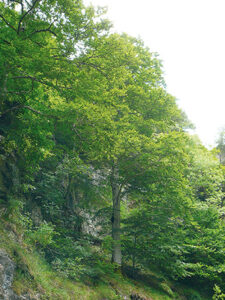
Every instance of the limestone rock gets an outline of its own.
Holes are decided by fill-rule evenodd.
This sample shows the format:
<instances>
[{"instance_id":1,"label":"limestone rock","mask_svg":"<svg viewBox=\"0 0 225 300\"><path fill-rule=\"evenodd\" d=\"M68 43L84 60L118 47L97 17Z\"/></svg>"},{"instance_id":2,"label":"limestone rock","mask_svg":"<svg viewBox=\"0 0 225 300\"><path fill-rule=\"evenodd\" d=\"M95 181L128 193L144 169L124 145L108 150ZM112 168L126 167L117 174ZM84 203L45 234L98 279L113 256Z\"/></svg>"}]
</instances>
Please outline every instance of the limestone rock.
<instances>
[{"instance_id":1,"label":"limestone rock","mask_svg":"<svg viewBox=\"0 0 225 300\"><path fill-rule=\"evenodd\" d=\"M15 299L17 298L13 298L13 293L11 289L11 284L12 286L14 272L15 266L11 259L8 256L4 251L0 249L0 299L3 300L8 300Z\"/></svg>"},{"instance_id":2,"label":"limestone rock","mask_svg":"<svg viewBox=\"0 0 225 300\"><path fill-rule=\"evenodd\" d=\"M131 300L150 300L152 299L147 299L143 297L139 296L141 295L135 294L131 294L130 297Z\"/></svg>"},{"instance_id":3,"label":"limestone rock","mask_svg":"<svg viewBox=\"0 0 225 300\"><path fill-rule=\"evenodd\" d=\"M17 296L13 291L11 287L12 286L15 268L15 265L13 261L12 261L4 250L0 249L0 300L31 300L30 296L29 295L21 296Z\"/></svg>"}]
</instances>

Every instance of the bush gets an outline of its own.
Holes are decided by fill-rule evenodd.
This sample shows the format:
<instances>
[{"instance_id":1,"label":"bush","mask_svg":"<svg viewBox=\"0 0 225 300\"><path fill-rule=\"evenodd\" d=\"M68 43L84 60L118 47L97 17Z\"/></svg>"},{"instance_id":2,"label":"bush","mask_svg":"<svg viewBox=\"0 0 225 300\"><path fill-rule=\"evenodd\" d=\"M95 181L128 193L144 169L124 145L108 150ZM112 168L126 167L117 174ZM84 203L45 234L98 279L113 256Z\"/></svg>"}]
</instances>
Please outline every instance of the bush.
<instances>
[{"instance_id":1,"label":"bush","mask_svg":"<svg viewBox=\"0 0 225 300\"><path fill-rule=\"evenodd\" d=\"M56 233L53 225L49 223L45 222L43 222L37 229L33 230L31 229L27 231L27 237L30 242L33 243L38 246L45 247L49 245L53 242L53 237L58 234Z\"/></svg>"},{"instance_id":2,"label":"bush","mask_svg":"<svg viewBox=\"0 0 225 300\"><path fill-rule=\"evenodd\" d=\"M225 299L225 294L223 293L222 292L219 286L215 285L214 288L214 292L215 292L212 299L214 300Z\"/></svg>"}]
</instances>

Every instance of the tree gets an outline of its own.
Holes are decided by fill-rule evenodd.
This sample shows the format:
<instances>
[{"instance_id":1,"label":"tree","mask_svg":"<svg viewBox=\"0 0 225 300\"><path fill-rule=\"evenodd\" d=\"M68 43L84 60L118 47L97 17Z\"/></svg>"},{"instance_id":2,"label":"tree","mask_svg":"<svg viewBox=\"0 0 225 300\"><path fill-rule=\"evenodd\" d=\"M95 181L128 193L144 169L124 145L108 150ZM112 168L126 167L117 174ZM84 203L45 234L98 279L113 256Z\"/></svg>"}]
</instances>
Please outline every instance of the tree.
<instances>
[{"instance_id":1,"label":"tree","mask_svg":"<svg viewBox=\"0 0 225 300\"><path fill-rule=\"evenodd\" d=\"M223 128L219 134L218 140L217 141L217 145L216 147L219 151L219 159L221 164L224 164L225 162L225 131Z\"/></svg>"},{"instance_id":2,"label":"tree","mask_svg":"<svg viewBox=\"0 0 225 300\"><path fill-rule=\"evenodd\" d=\"M25 1L1 1L0 6L1 45L0 54L0 79L1 83L0 94L1 99L0 108L0 132L2 144L1 149L3 161L13 161L13 165L20 164L20 176L26 182L30 180L35 171L39 169L39 163L53 154L55 145L60 142L60 137L64 134L70 132L70 136L76 135L74 128L64 125L74 110L73 102L78 96L76 92L77 86L80 82L83 64L88 65L88 60L85 55L87 50L92 48L98 38L105 35L109 27L108 21L96 21L102 13L101 9L97 12L92 8L85 8L81 1ZM30 179L25 178L29 173Z\"/></svg>"},{"instance_id":3,"label":"tree","mask_svg":"<svg viewBox=\"0 0 225 300\"><path fill-rule=\"evenodd\" d=\"M112 261L120 265L121 261L120 228L120 211L121 199L131 190L135 188L141 192L145 187L153 174L151 167L156 165L168 155L164 153L162 158L157 154L156 149L158 150L157 143L167 138L173 144L179 137L179 133L182 129L183 115L177 107L174 98L167 93L163 87L162 75L159 61L143 45L141 41L124 36L113 35L108 38L101 39L101 45L97 50L98 56L92 59L95 65L98 60L107 77L102 79L101 84L97 90L104 88L100 98L95 97L95 102L87 105L93 106L92 112L103 111L99 121L104 120L103 126L98 126L96 122L91 134L83 136L86 131L79 129L79 133L83 139L83 149L87 149L85 136L89 137L89 150L87 156L90 163L105 174L111 186L113 210L112 215L112 234L113 240ZM96 77L96 71L91 69L90 76L94 73ZM106 48L111 55L105 55ZM94 116L87 115L90 120ZM169 135L173 131L178 134Z\"/></svg>"},{"instance_id":4,"label":"tree","mask_svg":"<svg viewBox=\"0 0 225 300\"><path fill-rule=\"evenodd\" d=\"M224 179L223 175L223 171L221 167L215 151L213 150L210 151L203 146L198 140L192 139L190 150L190 154L192 158L187 175L189 179L195 195L197 201L207 202L210 205L214 205L217 207L221 207L223 195L222 187Z\"/></svg>"}]
</instances>

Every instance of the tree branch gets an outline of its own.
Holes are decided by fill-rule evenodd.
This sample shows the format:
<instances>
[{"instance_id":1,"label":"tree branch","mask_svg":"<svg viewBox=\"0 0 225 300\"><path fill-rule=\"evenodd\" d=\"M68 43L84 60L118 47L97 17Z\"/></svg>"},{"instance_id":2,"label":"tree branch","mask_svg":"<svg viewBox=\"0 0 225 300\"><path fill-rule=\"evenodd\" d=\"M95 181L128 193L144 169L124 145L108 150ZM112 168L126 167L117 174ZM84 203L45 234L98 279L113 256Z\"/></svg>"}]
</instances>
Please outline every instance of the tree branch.
<instances>
[{"instance_id":1,"label":"tree branch","mask_svg":"<svg viewBox=\"0 0 225 300\"><path fill-rule=\"evenodd\" d=\"M48 82L43 81L35 77L28 75L20 75L22 76L17 76L10 78L13 79L30 79L34 81L38 82L44 85L53 87L54 88L59 88L63 89L72 90L73 88L74 87L58 86L58 85L56 86Z\"/></svg>"},{"instance_id":2,"label":"tree branch","mask_svg":"<svg viewBox=\"0 0 225 300\"><path fill-rule=\"evenodd\" d=\"M29 36L30 37L35 34L37 33L44 32L49 32L53 34L53 35L57 37L56 33L55 33L50 29L52 25L51 23L50 26L48 28L44 29L37 30L31 33Z\"/></svg>"},{"instance_id":3,"label":"tree branch","mask_svg":"<svg viewBox=\"0 0 225 300\"><path fill-rule=\"evenodd\" d=\"M11 45L11 43L4 39L1 39L3 42L9 45Z\"/></svg>"},{"instance_id":4,"label":"tree branch","mask_svg":"<svg viewBox=\"0 0 225 300\"><path fill-rule=\"evenodd\" d=\"M40 0L34 0L33 4L30 8L20 19L18 25L17 33L19 34L20 30L20 29L22 22L27 15L34 9L37 2L42 1Z\"/></svg>"},{"instance_id":5,"label":"tree branch","mask_svg":"<svg viewBox=\"0 0 225 300\"><path fill-rule=\"evenodd\" d=\"M13 107L9 109L8 109L5 111L1 113L0 112L0 117L6 114L11 111L25 108L26 109L27 109L37 114L50 118L59 119L57 116L51 115L46 114L40 111L36 111L38 110L32 108L32 107L25 105L18 105Z\"/></svg>"},{"instance_id":6,"label":"tree branch","mask_svg":"<svg viewBox=\"0 0 225 300\"><path fill-rule=\"evenodd\" d=\"M25 108L37 114L50 118L59 119L59 117L53 115L49 115L42 112L36 110L29 106L23 106L23 108Z\"/></svg>"},{"instance_id":7,"label":"tree branch","mask_svg":"<svg viewBox=\"0 0 225 300\"><path fill-rule=\"evenodd\" d=\"M1 14L0 16L7 25L8 26L16 32L18 31L4 18Z\"/></svg>"}]
</instances>

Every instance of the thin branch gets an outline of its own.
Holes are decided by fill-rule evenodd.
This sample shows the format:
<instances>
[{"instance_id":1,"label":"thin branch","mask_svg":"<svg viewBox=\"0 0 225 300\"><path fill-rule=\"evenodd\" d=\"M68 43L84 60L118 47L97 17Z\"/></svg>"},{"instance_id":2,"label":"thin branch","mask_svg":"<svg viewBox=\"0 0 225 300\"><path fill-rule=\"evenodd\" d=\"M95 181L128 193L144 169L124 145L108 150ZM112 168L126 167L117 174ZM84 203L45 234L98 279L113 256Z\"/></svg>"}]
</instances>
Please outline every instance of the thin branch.
<instances>
[{"instance_id":1,"label":"thin branch","mask_svg":"<svg viewBox=\"0 0 225 300\"><path fill-rule=\"evenodd\" d=\"M56 33L55 33L50 29L52 25L51 23L50 26L48 28L44 29L37 30L31 33L29 36L30 37L35 34L37 33L44 32L49 32L53 34L53 35L57 37Z\"/></svg>"},{"instance_id":2,"label":"thin branch","mask_svg":"<svg viewBox=\"0 0 225 300\"><path fill-rule=\"evenodd\" d=\"M25 108L26 109L27 109L37 114L50 118L59 119L58 117L53 115L49 115L37 110L32 108L32 107L25 105L18 105L13 107L9 109L8 109L5 111L1 113L0 112L0 117L6 114L11 111Z\"/></svg>"},{"instance_id":3,"label":"thin branch","mask_svg":"<svg viewBox=\"0 0 225 300\"><path fill-rule=\"evenodd\" d=\"M8 41L4 39L1 39L3 42L9 45L10 45L12 44Z\"/></svg>"},{"instance_id":4,"label":"thin branch","mask_svg":"<svg viewBox=\"0 0 225 300\"><path fill-rule=\"evenodd\" d=\"M57 37L57 34L48 28L46 29L44 29L38 30L32 33L31 35L42 32L49 32L53 34L53 35Z\"/></svg>"},{"instance_id":5,"label":"thin branch","mask_svg":"<svg viewBox=\"0 0 225 300\"><path fill-rule=\"evenodd\" d=\"M23 0L20 1L21 6L21 10L22 14L24 13L24 9Z\"/></svg>"},{"instance_id":6,"label":"thin branch","mask_svg":"<svg viewBox=\"0 0 225 300\"><path fill-rule=\"evenodd\" d=\"M3 115L7 114L8 112L22 108L22 105L18 105L13 107L9 109L8 109L5 111L1 113L0 112L0 117Z\"/></svg>"},{"instance_id":7,"label":"thin branch","mask_svg":"<svg viewBox=\"0 0 225 300\"><path fill-rule=\"evenodd\" d=\"M29 93L33 90L31 89L32 90L27 90L26 92L26 90L18 92L16 91L7 91L8 94L12 94L19 95Z\"/></svg>"},{"instance_id":8,"label":"thin branch","mask_svg":"<svg viewBox=\"0 0 225 300\"><path fill-rule=\"evenodd\" d=\"M85 65L93 68L99 72L100 73L107 78L108 78L108 75L104 72L101 70L101 68L94 64L93 63L81 62L76 63L74 62L78 68L82 65Z\"/></svg>"},{"instance_id":9,"label":"thin branch","mask_svg":"<svg viewBox=\"0 0 225 300\"><path fill-rule=\"evenodd\" d=\"M24 13L24 9L23 0L14 0L12 1L21 5L21 13L23 14Z\"/></svg>"},{"instance_id":10,"label":"thin branch","mask_svg":"<svg viewBox=\"0 0 225 300\"><path fill-rule=\"evenodd\" d=\"M12 79L29 79L36 80L36 78L29 76L16 76L11 78Z\"/></svg>"},{"instance_id":11,"label":"thin branch","mask_svg":"<svg viewBox=\"0 0 225 300\"><path fill-rule=\"evenodd\" d=\"M30 79L34 81L36 81L44 85L53 87L54 88L59 88L64 89L71 90L74 88L72 87L60 86L56 86L52 84L41 80L35 77L29 75L25 75L23 76L17 76L10 78L13 79Z\"/></svg>"},{"instance_id":12,"label":"thin branch","mask_svg":"<svg viewBox=\"0 0 225 300\"><path fill-rule=\"evenodd\" d=\"M26 0L25 1L26 5L29 6L30 6L30 3Z\"/></svg>"},{"instance_id":13,"label":"thin branch","mask_svg":"<svg viewBox=\"0 0 225 300\"><path fill-rule=\"evenodd\" d=\"M28 75L23 75L19 76L16 76L9 79L29 79L33 81L36 81L42 84L49 86L49 85L48 83L41 80L35 77Z\"/></svg>"},{"instance_id":14,"label":"thin branch","mask_svg":"<svg viewBox=\"0 0 225 300\"><path fill-rule=\"evenodd\" d=\"M20 29L22 22L27 15L33 10L37 2L41 1L39 0L35 0L33 3L33 4L30 8L20 19L18 25L17 33L19 34L20 30Z\"/></svg>"},{"instance_id":15,"label":"thin branch","mask_svg":"<svg viewBox=\"0 0 225 300\"><path fill-rule=\"evenodd\" d=\"M22 94L26 94L32 92L34 88L34 80L32 80L32 86L30 90L18 91L20 92L14 91L7 91L6 93L19 95Z\"/></svg>"},{"instance_id":16,"label":"thin branch","mask_svg":"<svg viewBox=\"0 0 225 300\"><path fill-rule=\"evenodd\" d=\"M98 66L93 63L88 62L80 61L82 62L77 62L70 60L65 56L67 55L60 55L62 56L60 57L59 55L53 55L52 57L56 60L69 63L69 64L73 64L76 65L77 68L79 68L83 65L84 66L88 66L93 68L99 72L100 73L107 78L108 78L108 75L103 71L102 71L101 67ZM62 57L65 57L65 59L61 58Z\"/></svg>"},{"instance_id":17,"label":"thin branch","mask_svg":"<svg viewBox=\"0 0 225 300\"><path fill-rule=\"evenodd\" d=\"M30 38L29 38L31 42L35 43L37 45L41 48L44 48L44 46L40 43L36 41L34 41Z\"/></svg>"},{"instance_id":18,"label":"thin branch","mask_svg":"<svg viewBox=\"0 0 225 300\"><path fill-rule=\"evenodd\" d=\"M36 110L29 106L25 106L22 108L25 108L37 114L47 117L56 119L60 119L56 116L52 115L46 115L46 114Z\"/></svg>"},{"instance_id":19,"label":"thin branch","mask_svg":"<svg viewBox=\"0 0 225 300\"><path fill-rule=\"evenodd\" d=\"M72 130L74 131L81 141L87 141L87 139L85 139L82 137L81 136L77 130L75 126L75 125L74 123L72 127L74 128Z\"/></svg>"},{"instance_id":20,"label":"thin branch","mask_svg":"<svg viewBox=\"0 0 225 300\"><path fill-rule=\"evenodd\" d=\"M1 14L0 16L7 25L16 32L18 31L4 18Z\"/></svg>"}]
</instances>

